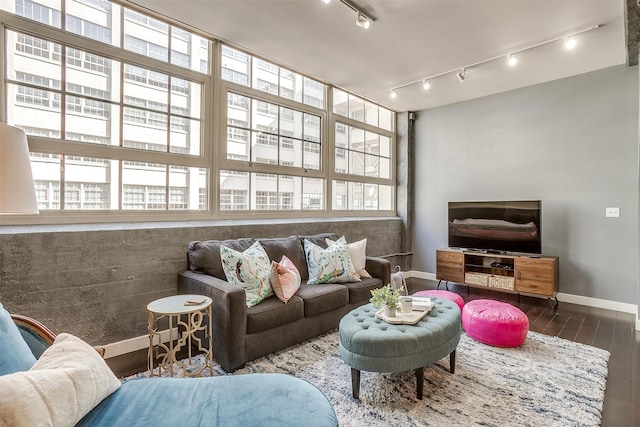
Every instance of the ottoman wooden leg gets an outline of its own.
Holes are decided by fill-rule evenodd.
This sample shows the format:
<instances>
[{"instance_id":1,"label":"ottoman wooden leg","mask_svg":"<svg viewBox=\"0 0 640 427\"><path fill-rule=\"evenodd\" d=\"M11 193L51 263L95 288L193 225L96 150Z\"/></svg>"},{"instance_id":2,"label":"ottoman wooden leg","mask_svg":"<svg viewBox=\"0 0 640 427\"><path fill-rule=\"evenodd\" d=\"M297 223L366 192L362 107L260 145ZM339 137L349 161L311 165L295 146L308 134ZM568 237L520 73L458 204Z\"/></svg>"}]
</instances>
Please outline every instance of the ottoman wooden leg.
<instances>
[{"instance_id":1,"label":"ottoman wooden leg","mask_svg":"<svg viewBox=\"0 0 640 427\"><path fill-rule=\"evenodd\" d=\"M416 378L417 398L421 400L423 397L424 375L424 367L420 367L420 368L415 369Z\"/></svg>"},{"instance_id":2,"label":"ottoman wooden leg","mask_svg":"<svg viewBox=\"0 0 640 427\"><path fill-rule=\"evenodd\" d=\"M450 373L454 374L455 372L455 366L456 350L454 349L455 350L450 353Z\"/></svg>"},{"instance_id":3,"label":"ottoman wooden leg","mask_svg":"<svg viewBox=\"0 0 640 427\"><path fill-rule=\"evenodd\" d=\"M351 368L352 390L352 392L354 399L359 399L360 377L360 370L354 369L356 368Z\"/></svg>"}]
</instances>

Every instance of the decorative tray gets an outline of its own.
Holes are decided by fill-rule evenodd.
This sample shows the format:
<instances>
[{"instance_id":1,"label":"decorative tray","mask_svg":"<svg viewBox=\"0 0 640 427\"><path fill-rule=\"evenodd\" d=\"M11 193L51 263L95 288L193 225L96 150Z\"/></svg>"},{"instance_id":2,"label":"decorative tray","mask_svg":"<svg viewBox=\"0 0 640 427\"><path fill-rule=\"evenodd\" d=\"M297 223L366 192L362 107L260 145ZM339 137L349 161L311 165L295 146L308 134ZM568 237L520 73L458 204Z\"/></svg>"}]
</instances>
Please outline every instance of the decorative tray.
<instances>
[{"instance_id":1,"label":"decorative tray","mask_svg":"<svg viewBox=\"0 0 640 427\"><path fill-rule=\"evenodd\" d=\"M392 324L404 324L413 325L417 323L427 315L430 311L431 307L426 308L428 309L414 310L410 313L397 313L396 316L392 317L385 316L384 313L385 307L383 307L378 311L377 311L375 316L386 322Z\"/></svg>"}]
</instances>

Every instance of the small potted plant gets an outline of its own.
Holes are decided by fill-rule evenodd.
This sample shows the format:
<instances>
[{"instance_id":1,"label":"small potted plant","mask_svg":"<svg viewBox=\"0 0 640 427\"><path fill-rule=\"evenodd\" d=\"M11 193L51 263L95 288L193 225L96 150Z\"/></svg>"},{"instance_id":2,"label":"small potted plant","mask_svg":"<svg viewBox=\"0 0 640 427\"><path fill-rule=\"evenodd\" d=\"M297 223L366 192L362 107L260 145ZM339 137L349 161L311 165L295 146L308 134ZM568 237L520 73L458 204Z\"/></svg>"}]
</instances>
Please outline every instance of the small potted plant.
<instances>
[{"instance_id":1,"label":"small potted plant","mask_svg":"<svg viewBox=\"0 0 640 427\"><path fill-rule=\"evenodd\" d=\"M393 290L390 284L388 284L381 288L374 289L370 291L372 296L370 301L374 306L378 308L384 305L385 309L384 315L388 317L396 317L396 311L400 301L400 294L399 290Z\"/></svg>"}]
</instances>

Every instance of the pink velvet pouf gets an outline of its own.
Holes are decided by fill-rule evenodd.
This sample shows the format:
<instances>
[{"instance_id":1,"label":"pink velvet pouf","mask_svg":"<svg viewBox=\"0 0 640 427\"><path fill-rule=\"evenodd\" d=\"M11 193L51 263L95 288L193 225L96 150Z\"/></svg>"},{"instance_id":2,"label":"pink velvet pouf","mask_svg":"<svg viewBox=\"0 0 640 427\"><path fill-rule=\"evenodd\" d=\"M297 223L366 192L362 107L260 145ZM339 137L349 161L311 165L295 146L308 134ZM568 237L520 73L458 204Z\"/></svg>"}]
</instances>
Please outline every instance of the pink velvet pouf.
<instances>
[{"instance_id":1,"label":"pink velvet pouf","mask_svg":"<svg viewBox=\"0 0 640 427\"><path fill-rule=\"evenodd\" d=\"M462 310L462 324L465 331L472 338L483 343L499 347L516 347L522 345L526 339L529 327L529 322L525 313L510 304L493 300L479 299L467 303Z\"/></svg>"},{"instance_id":2,"label":"pink velvet pouf","mask_svg":"<svg viewBox=\"0 0 640 427\"><path fill-rule=\"evenodd\" d=\"M462 312L463 306L464 308L465 303L462 297L456 293L444 290L427 290L423 291L420 291L413 294L413 295L418 296L427 296L437 298L441 298L449 300L457 304Z\"/></svg>"}]
</instances>

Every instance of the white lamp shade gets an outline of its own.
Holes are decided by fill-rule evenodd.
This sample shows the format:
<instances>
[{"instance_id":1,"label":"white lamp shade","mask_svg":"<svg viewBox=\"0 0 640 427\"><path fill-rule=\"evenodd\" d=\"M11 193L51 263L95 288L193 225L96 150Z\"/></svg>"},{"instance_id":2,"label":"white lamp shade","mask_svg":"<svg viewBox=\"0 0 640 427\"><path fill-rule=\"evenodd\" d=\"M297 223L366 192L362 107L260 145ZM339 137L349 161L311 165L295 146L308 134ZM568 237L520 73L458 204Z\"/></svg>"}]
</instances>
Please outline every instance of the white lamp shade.
<instances>
[{"instance_id":1,"label":"white lamp shade","mask_svg":"<svg viewBox=\"0 0 640 427\"><path fill-rule=\"evenodd\" d=\"M39 214L36 197L27 140L24 131L15 127L0 123L0 214Z\"/></svg>"}]
</instances>

